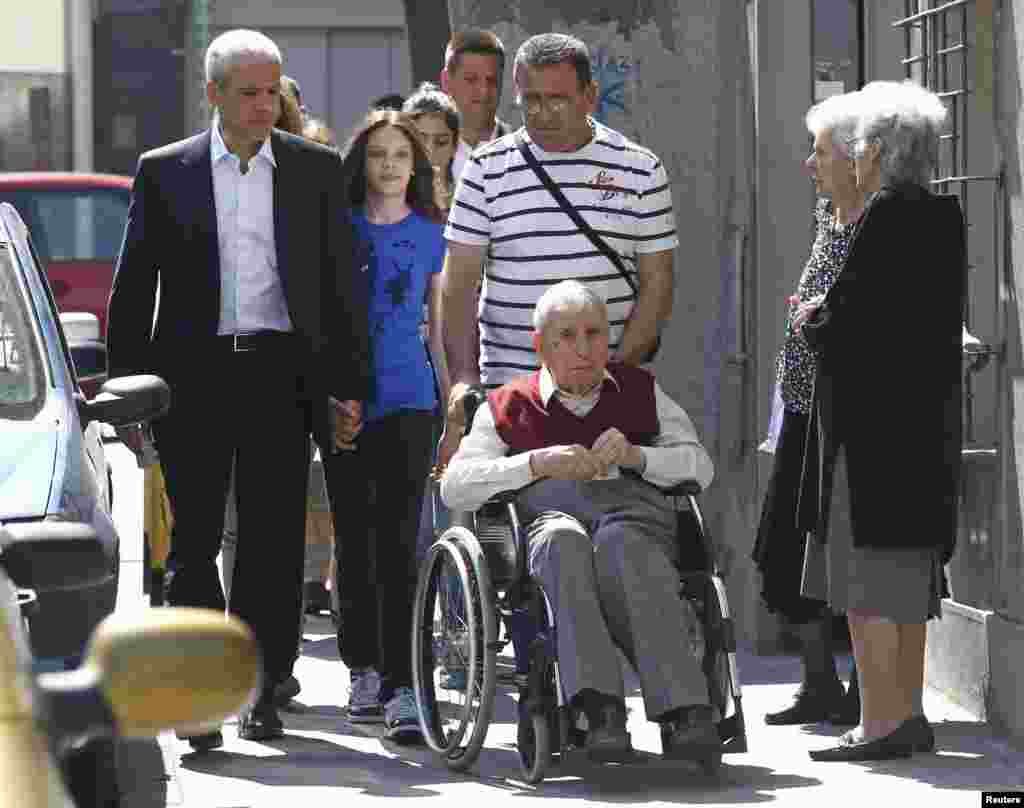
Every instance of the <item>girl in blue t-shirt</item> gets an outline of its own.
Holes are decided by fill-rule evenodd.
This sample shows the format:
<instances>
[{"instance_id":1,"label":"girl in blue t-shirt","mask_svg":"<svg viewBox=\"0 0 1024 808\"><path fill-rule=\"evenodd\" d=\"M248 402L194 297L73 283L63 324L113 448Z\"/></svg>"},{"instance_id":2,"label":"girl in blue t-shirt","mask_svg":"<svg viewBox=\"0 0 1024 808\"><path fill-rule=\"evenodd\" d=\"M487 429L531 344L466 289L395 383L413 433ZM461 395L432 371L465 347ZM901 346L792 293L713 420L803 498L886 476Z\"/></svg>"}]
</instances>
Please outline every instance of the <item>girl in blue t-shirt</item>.
<instances>
[{"instance_id":1,"label":"girl in blue t-shirt","mask_svg":"<svg viewBox=\"0 0 1024 808\"><path fill-rule=\"evenodd\" d=\"M335 517L339 607L338 645L341 657L351 672L349 719L355 722L385 721L389 738L409 742L421 739L411 676L410 630L416 581L416 545L425 485L431 467L438 400L446 400L448 387L440 329L440 274L445 249L439 212L433 201L433 170L410 118L395 111L374 111L356 131L345 150L343 176L356 228L367 248L367 279L371 288L369 317L375 382L373 398L364 404L364 426L352 451L337 453L325 460L325 471ZM428 311L428 341L421 332L424 303Z\"/></svg>"}]
</instances>

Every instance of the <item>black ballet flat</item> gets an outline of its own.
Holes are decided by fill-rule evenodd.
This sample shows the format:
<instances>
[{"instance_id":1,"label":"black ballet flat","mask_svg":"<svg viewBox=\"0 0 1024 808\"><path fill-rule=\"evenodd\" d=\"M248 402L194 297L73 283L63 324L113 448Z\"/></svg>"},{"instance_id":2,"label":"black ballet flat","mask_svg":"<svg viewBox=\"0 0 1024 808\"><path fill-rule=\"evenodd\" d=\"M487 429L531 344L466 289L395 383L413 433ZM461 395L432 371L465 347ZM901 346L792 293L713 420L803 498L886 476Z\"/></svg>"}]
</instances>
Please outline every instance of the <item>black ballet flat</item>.
<instances>
[{"instance_id":1,"label":"black ballet flat","mask_svg":"<svg viewBox=\"0 0 1024 808\"><path fill-rule=\"evenodd\" d=\"M911 757L918 741L919 730L914 719L909 719L888 735L874 740L855 743L849 743L849 734L844 735L837 746L819 750L809 750L809 755L812 760L823 762L837 762L878 761Z\"/></svg>"}]
</instances>

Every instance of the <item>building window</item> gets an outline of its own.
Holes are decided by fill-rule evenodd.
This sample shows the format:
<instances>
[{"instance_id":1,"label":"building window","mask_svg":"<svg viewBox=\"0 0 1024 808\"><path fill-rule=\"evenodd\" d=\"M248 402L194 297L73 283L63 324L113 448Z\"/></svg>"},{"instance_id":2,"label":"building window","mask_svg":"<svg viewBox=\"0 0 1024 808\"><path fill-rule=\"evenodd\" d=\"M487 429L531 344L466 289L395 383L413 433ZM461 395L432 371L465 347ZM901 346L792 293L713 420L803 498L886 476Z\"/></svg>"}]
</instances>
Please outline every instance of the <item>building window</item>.
<instances>
[{"instance_id":1,"label":"building window","mask_svg":"<svg viewBox=\"0 0 1024 808\"><path fill-rule=\"evenodd\" d=\"M814 103L819 102L830 96L859 89L863 83L863 63L864 19L863 0L813 0L813 15Z\"/></svg>"},{"instance_id":2,"label":"building window","mask_svg":"<svg viewBox=\"0 0 1024 808\"><path fill-rule=\"evenodd\" d=\"M949 111L947 132L943 135L933 191L958 195L966 222L968 298L964 326L964 437L960 519L957 551L948 569L953 599L981 609L999 608L998 580L1005 536L999 518L1004 488L1001 481L1001 378L1004 329L1000 298L1004 256L1004 202L1002 176L997 161L994 112L994 56L995 0L904 0L904 15L892 24L902 31L904 46L903 68L905 76L940 94Z\"/></svg>"}]
</instances>

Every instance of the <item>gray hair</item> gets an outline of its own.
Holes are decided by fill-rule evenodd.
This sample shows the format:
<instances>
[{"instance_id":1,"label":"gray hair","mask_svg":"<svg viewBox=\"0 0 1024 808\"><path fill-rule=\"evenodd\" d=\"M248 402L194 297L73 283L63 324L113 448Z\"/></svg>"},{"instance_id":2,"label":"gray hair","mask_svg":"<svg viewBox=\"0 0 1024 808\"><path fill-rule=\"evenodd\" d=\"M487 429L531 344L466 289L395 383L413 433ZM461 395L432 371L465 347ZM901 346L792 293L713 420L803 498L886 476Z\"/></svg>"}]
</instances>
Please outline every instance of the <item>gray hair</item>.
<instances>
[{"instance_id":1,"label":"gray hair","mask_svg":"<svg viewBox=\"0 0 1024 808\"><path fill-rule=\"evenodd\" d=\"M591 288L575 280L566 280L556 284L543 293L536 304L533 314L533 324L535 332L542 333L550 320L557 314L567 310L581 311L587 309L596 309L602 312L607 320L607 310L605 300Z\"/></svg>"},{"instance_id":2,"label":"gray hair","mask_svg":"<svg viewBox=\"0 0 1024 808\"><path fill-rule=\"evenodd\" d=\"M880 146L880 169L882 184L912 183L927 186L938 163L939 140L947 115L946 107L937 95L907 79L903 82L877 81L866 85L860 93L861 97L859 122L855 133L854 156L862 155L868 143L875 142Z\"/></svg>"},{"instance_id":3,"label":"gray hair","mask_svg":"<svg viewBox=\"0 0 1024 808\"><path fill-rule=\"evenodd\" d=\"M859 92L850 92L829 97L811 107L805 115L805 122L808 130L814 137L826 131L831 133L833 149L838 151L845 157L851 157L851 144L854 139L859 121Z\"/></svg>"},{"instance_id":4,"label":"gray hair","mask_svg":"<svg viewBox=\"0 0 1024 808\"><path fill-rule=\"evenodd\" d=\"M544 33L528 38L519 48L515 57L513 71L513 80L518 76L519 67L541 67L569 63L575 68L580 87L586 87L590 85L592 78L590 55L586 45L579 39L566 34Z\"/></svg>"},{"instance_id":5,"label":"gray hair","mask_svg":"<svg viewBox=\"0 0 1024 808\"><path fill-rule=\"evenodd\" d=\"M259 32L246 29L235 29L226 32L215 38L208 47L205 56L205 74L207 82L215 82L222 87L230 71L242 64L283 64L280 51L274 42L267 36Z\"/></svg>"}]
</instances>

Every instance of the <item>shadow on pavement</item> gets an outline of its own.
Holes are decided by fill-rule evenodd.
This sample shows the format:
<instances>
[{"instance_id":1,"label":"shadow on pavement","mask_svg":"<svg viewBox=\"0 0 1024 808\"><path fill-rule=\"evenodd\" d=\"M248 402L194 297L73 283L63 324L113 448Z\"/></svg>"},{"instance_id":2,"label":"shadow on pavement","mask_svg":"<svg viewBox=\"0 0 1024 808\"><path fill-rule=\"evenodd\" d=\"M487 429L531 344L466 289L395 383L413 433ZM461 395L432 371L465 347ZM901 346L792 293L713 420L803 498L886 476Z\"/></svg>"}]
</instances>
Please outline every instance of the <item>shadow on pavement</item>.
<instances>
[{"instance_id":1,"label":"shadow on pavement","mask_svg":"<svg viewBox=\"0 0 1024 808\"><path fill-rule=\"evenodd\" d=\"M156 739L120 739L117 748L119 786L123 805L133 808L166 808L168 794L168 777L161 747Z\"/></svg>"}]
</instances>

